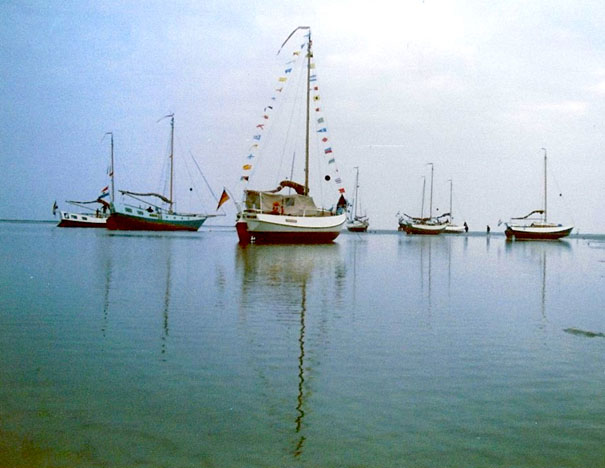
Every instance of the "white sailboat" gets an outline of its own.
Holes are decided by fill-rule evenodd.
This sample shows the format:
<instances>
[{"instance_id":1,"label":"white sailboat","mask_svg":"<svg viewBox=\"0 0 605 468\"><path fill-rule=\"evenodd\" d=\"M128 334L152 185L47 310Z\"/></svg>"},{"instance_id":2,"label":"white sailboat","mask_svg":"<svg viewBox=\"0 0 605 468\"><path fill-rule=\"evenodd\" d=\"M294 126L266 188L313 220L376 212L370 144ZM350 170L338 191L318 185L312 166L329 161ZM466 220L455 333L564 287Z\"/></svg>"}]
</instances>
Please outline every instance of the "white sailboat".
<instances>
[{"instance_id":1,"label":"white sailboat","mask_svg":"<svg viewBox=\"0 0 605 468\"><path fill-rule=\"evenodd\" d=\"M426 180L423 176L422 203L421 214L420 218L410 216L405 213L399 217L399 226L398 230L404 231L408 234L431 235L437 235L443 233L447 226L447 223L442 221L438 218L432 216L433 181L434 169L433 163L426 163L431 166L430 202L429 217L424 217L424 200Z\"/></svg>"},{"instance_id":2,"label":"white sailboat","mask_svg":"<svg viewBox=\"0 0 605 468\"><path fill-rule=\"evenodd\" d=\"M450 194L449 213L447 213L447 224L444 233L449 234L458 234L468 232L468 226L466 222L462 225L458 225L454 224L453 209L453 183L452 179L449 179L450 185Z\"/></svg>"},{"instance_id":3,"label":"white sailboat","mask_svg":"<svg viewBox=\"0 0 605 468\"><path fill-rule=\"evenodd\" d=\"M67 200L66 203L80 208L87 211L81 212L60 210L56 202L53 205L53 216L59 213L59 221L56 227L101 228L105 228L109 213L110 203L104 199L110 196L109 189L109 185L101 190L101 194L94 200L86 201L81 201ZM113 132L108 132L104 135L110 135L111 139L111 143L110 164L109 173L111 181L111 200L113 200L114 188L113 172L114 150Z\"/></svg>"},{"instance_id":4,"label":"white sailboat","mask_svg":"<svg viewBox=\"0 0 605 468\"><path fill-rule=\"evenodd\" d=\"M545 148L541 148L544 152L544 188L543 209L534 210L527 215L522 217L511 218L510 223L505 223L506 226L505 233L507 240L556 240L569 235L573 229L573 225L565 225L552 223L548 222L547 215L547 152Z\"/></svg>"},{"instance_id":5,"label":"white sailboat","mask_svg":"<svg viewBox=\"0 0 605 468\"><path fill-rule=\"evenodd\" d=\"M307 89L302 93L305 101L300 113L304 113L304 185L293 181L294 160L289 174L279 173L277 180L281 180L274 190L260 190L244 189L244 201L238 208L236 227L240 243L323 243L332 242L339 234L346 220L344 190L342 186L337 190L341 193L336 204L331 208L318 207L310 194L309 182L310 168L310 146L311 120L319 126L314 133L319 139L318 146L324 147L323 154L328 165L335 166L331 147L328 142L324 118L320 112L318 88L314 68L310 26L300 26L291 33L281 46L280 52L297 31L305 31L305 39L300 48L294 51L292 60L286 64L285 76L279 78L279 86L270 106L265 109L264 119L258 126L259 134L254 136L255 142L260 142L265 127L273 113L273 103L278 104L277 94L281 95L290 77L294 77L296 72L300 73L300 83ZM257 151L259 144L255 143L243 167L244 174L241 178L247 186L250 175L256 168ZM337 175L332 183L341 184L341 179ZM311 99L314 104L314 119L311 115ZM276 133L284 137L291 132L285 131ZM331 181L331 176L325 175L325 181ZM277 136L273 128L270 137ZM276 164L276 169L280 169L280 164ZM306 51L305 57L299 56Z\"/></svg>"},{"instance_id":6,"label":"white sailboat","mask_svg":"<svg viewBox=\"0 0 605 468\"><path fill-rule=\"evenodd\" d=\"M358 190L359 188L359 169L356 165L355 193L350 210L346 225L347 229L352 232L366 232L369 226L369 219L366 215L362 215L358 214L359 202Z\"/></svg>"}]
</instances>

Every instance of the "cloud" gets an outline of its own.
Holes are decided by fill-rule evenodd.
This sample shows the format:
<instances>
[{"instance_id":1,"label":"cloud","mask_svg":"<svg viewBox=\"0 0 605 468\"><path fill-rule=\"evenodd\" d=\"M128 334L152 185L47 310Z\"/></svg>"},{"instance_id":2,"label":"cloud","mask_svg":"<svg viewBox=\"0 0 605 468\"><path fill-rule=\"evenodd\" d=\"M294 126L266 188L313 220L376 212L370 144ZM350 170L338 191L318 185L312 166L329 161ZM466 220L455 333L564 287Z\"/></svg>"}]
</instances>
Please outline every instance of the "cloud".
<instances>
[{"instance_id":1,"label":"cloud","mask_svg":"<svg viewBox=\"0 0 605 468\"><path fill-rule=\"evenodd\" d=\"M591 87L590 90L597 93L598 94L605 95L605 81L601 81L601 82Z\"/></svg>"}]
</instances>

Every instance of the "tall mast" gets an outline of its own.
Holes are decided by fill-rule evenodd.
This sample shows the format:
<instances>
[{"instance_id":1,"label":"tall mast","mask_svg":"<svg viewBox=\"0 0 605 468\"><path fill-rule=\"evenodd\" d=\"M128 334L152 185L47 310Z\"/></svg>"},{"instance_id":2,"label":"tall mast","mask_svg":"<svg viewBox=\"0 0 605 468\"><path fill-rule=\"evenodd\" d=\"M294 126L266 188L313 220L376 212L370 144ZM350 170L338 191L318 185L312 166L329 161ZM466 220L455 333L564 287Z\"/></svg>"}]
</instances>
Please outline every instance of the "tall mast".
<instances>
[{"instance_id":1,"label":"tall mast","mask_svg":"<svg viewBox=\"0 0 605 468\"><path fill-rule=\"evenodd\" d=\"M426 164L431 166L431 174L430 193L430 203L429 218L432 218L432 208L433 188L433 177L434 167L433 163L428 163Z\"/></svg>"},{"instance_id":2,"label":"tall mast","mask_svg":"<svg viewBox=\"0 0 605 468\"><path fill-rule=\"evenodd\" d=\"M173 171L174 173L173 166L174 140L174 114L169 114L156 121L159 122L166 118L170 118L171 122L170 151L170 193L169 200L170 198L169 207L169 212L173 214Z\"/></svg>"},{"instance_id":3,"label":"tall mast","mask_svg":"<svg viewBox=\"0 0 605 468\"><path fill-rule=\"evenodd\" d=\"M309 28L308 38L309 37L307 52L307 63L306 92L306 128L305 151L305 177L304 194L308 196L309 188L309 145L310 123L310 76L312 52L312 47L311 32Z\"/></svg>"},{"instance_id":4,"label":"tall mast","mask_svg":"<svg viewBox=\"0 0 605 468\"><path fill-rule=\"evenodd\" d=\"M170 114L171 120L171 126L170 149L170 201L169 210L171 214L173 211L173 178L173 166L174 166L173 162L174 158L173 159L174 129L174 114Z\"/></svg>"},{"instance_id":5,"label":"tall mast","mask_svg":"<svg viewBox=\"0 0 605 468\"><path fill-rule=\"evenodd\" d=\"M359 167L357 166L355 167L356 171L355 191L354 204L354 218L357 218L358 196L358 191L359 185L358 181L359 177Z\"/></svg>"},{"instance_id":6,"label":"tall mast","mask_svg":"<svg viewBox=\"0 0 605 468\"><path fill-rule=\"evenodd\" d=\"M543 216L545 224L547 221L547 152L545 148L541 148L544 152L544 206L543 204L544 210Z\"/></svg>"},{"instance_id":7,"label":"tall mast","mask_svg":"<svg viewBox=\"0 0 605 468\"><path fill-rule=\"evenodd\" d=\"M113 133L111 132L106 132L106 135L110 135L111 140L110 167L111 190L111 202L113 202L115 198L114 175L114 146Z\"/></svg>"},{"instance_id":8,"label":"tall mast","mask_svg":"<svg viewBox=\"0 0 605 468\"><path fill-rule=\"evenodd\" d=\"M424 207L425 195L426 177L424 176L422 176L423 182L422 196L421 209L421 218L424 218Z\"/></svg>"},{"instance_id":9,"label":"tall mast","mask_svg":"<svg viewBox=\"0 0 605 468\"><path fill-rule=\"evenodd\" d=\"M450 200L449 209L450 219L452 219L453 221L452 210L452 199L453 183L452 179L449 179L450 185Z\"/></svg>"}]
</instances>

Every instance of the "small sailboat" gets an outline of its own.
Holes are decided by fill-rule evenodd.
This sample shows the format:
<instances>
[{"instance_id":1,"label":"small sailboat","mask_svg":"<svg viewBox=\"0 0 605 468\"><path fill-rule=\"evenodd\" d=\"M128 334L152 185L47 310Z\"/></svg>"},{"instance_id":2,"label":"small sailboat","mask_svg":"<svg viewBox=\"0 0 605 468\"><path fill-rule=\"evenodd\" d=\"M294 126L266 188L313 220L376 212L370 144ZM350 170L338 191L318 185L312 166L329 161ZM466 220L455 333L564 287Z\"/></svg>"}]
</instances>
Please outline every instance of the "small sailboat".
<instances>
[{"instance_id":1,"label":"small sailboat","mask_svg":"<svg viewBox=\"0 0 605 468\"><path fill-rule=\"evenodd\" d=\"M174 114L169 114L161 119L170 118L170 169L169 196L152 192L144 193L120 190L121 194L131 200L135 200L138 204L134 202L119 202L115 200L111 203L110 212L106 227L111 230L175 231L197 231L208 218L217 215L192 213L179 213L174 211L173 183L174 165Z\"/></svg>"},{"instance_id":2,"label":"small sailboat","mask_svg":"<svg viewBox=\"0 0 605 468\"><path fill-rule=\"evenodd\" d=\"M356 165L355 194L350 208L349 215L346 225L347 229L352 232L366 232L369 226L369 219L367 216L358 214L359 200L358 194L359 184L359 169Z\"/></svg>"},{"instance_id":3,"label":"small sailboat","mask_svg":"<svg viewBox=\"0 0 605 468\"><path fill-rule=\"evenodd\" d=\"M547 153L545 148L542 148L544 152L544 190L543 209L534 210L528 214L522 217L511 218L510 222L505 224L506 226L505 233L507 240L556 240L568 236L573 229L573 225L566 225L551 223L547 221Z\"/></svg>"},{"instance_id":4,"label":"small sailboat","mask_svg":"<svg viewBox=\"0 0 605 468\"><path fill-rule=\"evenodd\" d=\"M109 213L110 203L104 199L110 196L109 189L109 185L101 190L101 194L94 200L86 201L81 201L67 200L66 203L80 208L86 210L86 212L65 211L60 210L55 200L53 206L53 216L59 213L59 220L58 227L98 228L105 228ZM113 200L114 187L113 176L114 144L112 132L108 132L104 135L110 135L111 139L111 143L110 164L109 173L111 181L111 200Z\"/></svg>"},{"instance_id":5,"label":"small sailboat","mask_svg":"<svg viewBox=\"0 0 605 468\"><path fill-rule=\"evenodd\" d=\"M331 145L328 141L327 129L320 105L313 53L310 26L300 26L291 33L281 46L280 52L297 31L305 31L304 41L300 48L295 49L282 77L278 81L278 87L270 105L266 107L263 119L257 126L259 130L243 168L244 173L240 179L244 183L244 201L238 208L236 228L240 243L330 243L338 236L346 220L346 201L341 180L338 176ZM304 142L304 183L294 182L294 156L290 168L279 163L278 150L273 152L276 162L269 168L276 180L281 180L273 190L253 190L247 188L250 176L262 163L256 159L260 152L259 145L264 134L268 137L267 146L262 149L266 158L271 143L278 139L284 139L284 146L295 148ZM339 199L331 208L318 207L310 194L310 147L311 123L315 126L313 133L317 138L314 147L322 147L323 153L315 168L322 163L330 168L335 177L326 174L324 181L338 186ZM290 90L287 85L297 82L304 87L302 93L293 93L302 99L291 98L292 102L304 101L298 106L293 106L291 114L299 125L279 131L272 127L270 132L264 130L264 126L270 124L274 115L281 115L273 108L283 101L285 105L290 103L283 94ZM304 128L304 139L301 131L300 138L294 138L298 128ZM283 118L291 123L291 116ZM288 168L290 173L284 173Z\"/></svg>"},{"instance_id":6,"label":"small sailboat","mask_svg":"<svg viewBox=\"0 0 605 468\"><path fill-rule=\"evenodd\" d=\"M452 179L449 179L450 185L450 196L449 213L447 213L447 223L446 227L444 231L445 234L458 234L468 232L468 226L466 222L462 225L458 225L454 224L453 209L452 211L453 205L453 201L452 203L453 198L452 193L453 195L453 183Z\"/></svg>"},{"instance_id":7,"label":"small sailboat","mask_svg":"<svg viewBox=\"0 0 605 468\"><path fill-rule=\"evenodd\" d=\"M433 163L428 163L431 167L430 201L429 217L424 217L424 203L426 179L424 176L423 179L421 217L413 217L404 213L399 218L399 226L398 230L404 231L408 234L431 235L437 235L443 233L447 226L447 223L441 220L440 217L432 217L432 210L433 184L433 178L434 170Z\"/></svg>"}]
</instances>

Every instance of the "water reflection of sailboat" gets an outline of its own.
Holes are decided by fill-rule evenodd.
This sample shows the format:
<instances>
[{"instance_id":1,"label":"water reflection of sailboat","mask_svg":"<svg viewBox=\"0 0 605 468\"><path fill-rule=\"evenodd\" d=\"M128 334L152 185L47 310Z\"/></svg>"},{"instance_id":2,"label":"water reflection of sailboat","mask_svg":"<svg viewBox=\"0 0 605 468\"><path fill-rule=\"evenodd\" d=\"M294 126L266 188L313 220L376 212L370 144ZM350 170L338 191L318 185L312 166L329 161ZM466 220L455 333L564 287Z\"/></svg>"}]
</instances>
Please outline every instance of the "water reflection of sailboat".
<instances>
[{"instance_id":1,"label":"water reflection of sailboat","mask_svg":"<svg viewBox=\"0 0 605 468\"><path fill-rule=\"evenodd\" d=\"M547 272L548 258L552 259L562 255L564 252L572 250L570 244L563 241L554 243L517 243L505 242L505 249L509 255L515 255L524 261L530 263L530 279L536 287L534 289L540 291L539 301L542 319L546 321L547 311L547 301L548 297L547 290L548 283ZM551 272L558 269L551 266Z\"/></svg>"},{"instance_id":2,"label":"water reflection of sailboat","mask_svg":"<svg viewBox=\"0 0 605 468\"><path fill-rule=\"evenodd\" d=\"M163 356L166 352L166 348L169 332L169 313L171 301L171 261L170 238L167 238L168 246L166 254L166 283L163 307L163 329L161 349L161 353Z\"/></svg>"},{"instance_id":3,"label":"water reflection of sailboat","mask_svg":"<svg viewBox=\"0 0 605 468\"><path fill-rule=\"evenodd\" d=\"M309 387L309 375L315 370L309 363L318 361L309 357L308 338L326 331L313 326L318 320L323 321L319 314L326 311L323 307L323 300L319 305L314 301L316 288L330 287L336 296L335 300L340 300L341 290L341 279L345 270L339 266L339 244L309 245L256 245L244 247L238 246L236 254L237 268L242 274L242 304L245 335L255 349L262 349L263 356L255 355L255 366L268 391L274 390L275 382L268 382L261 359L265 355L270 361L266 367L274 367L276 357L270 354L274 349L283 349L284 327L296 332L295 367L289 359L287 366L297 373L297 391L293 417L293 428L294 438L289 450L295 458L303 454L306 437L305 415L308 411ZM284 396L280 393L268 395L268 405L274 405L276 401L284 400ZM258 327L254 327L254 320L262 313L269 313L261 318ZM270 335L271 330L275 331L273 325L278 325L277 333ZM312 352L316 355L318 346L314 346ZM291 342L285 342L286 347L290 348ZM328 341L320 338L319 344ZM325 291L320 294L325 298Z\"/></svg>"}]
</instances>

